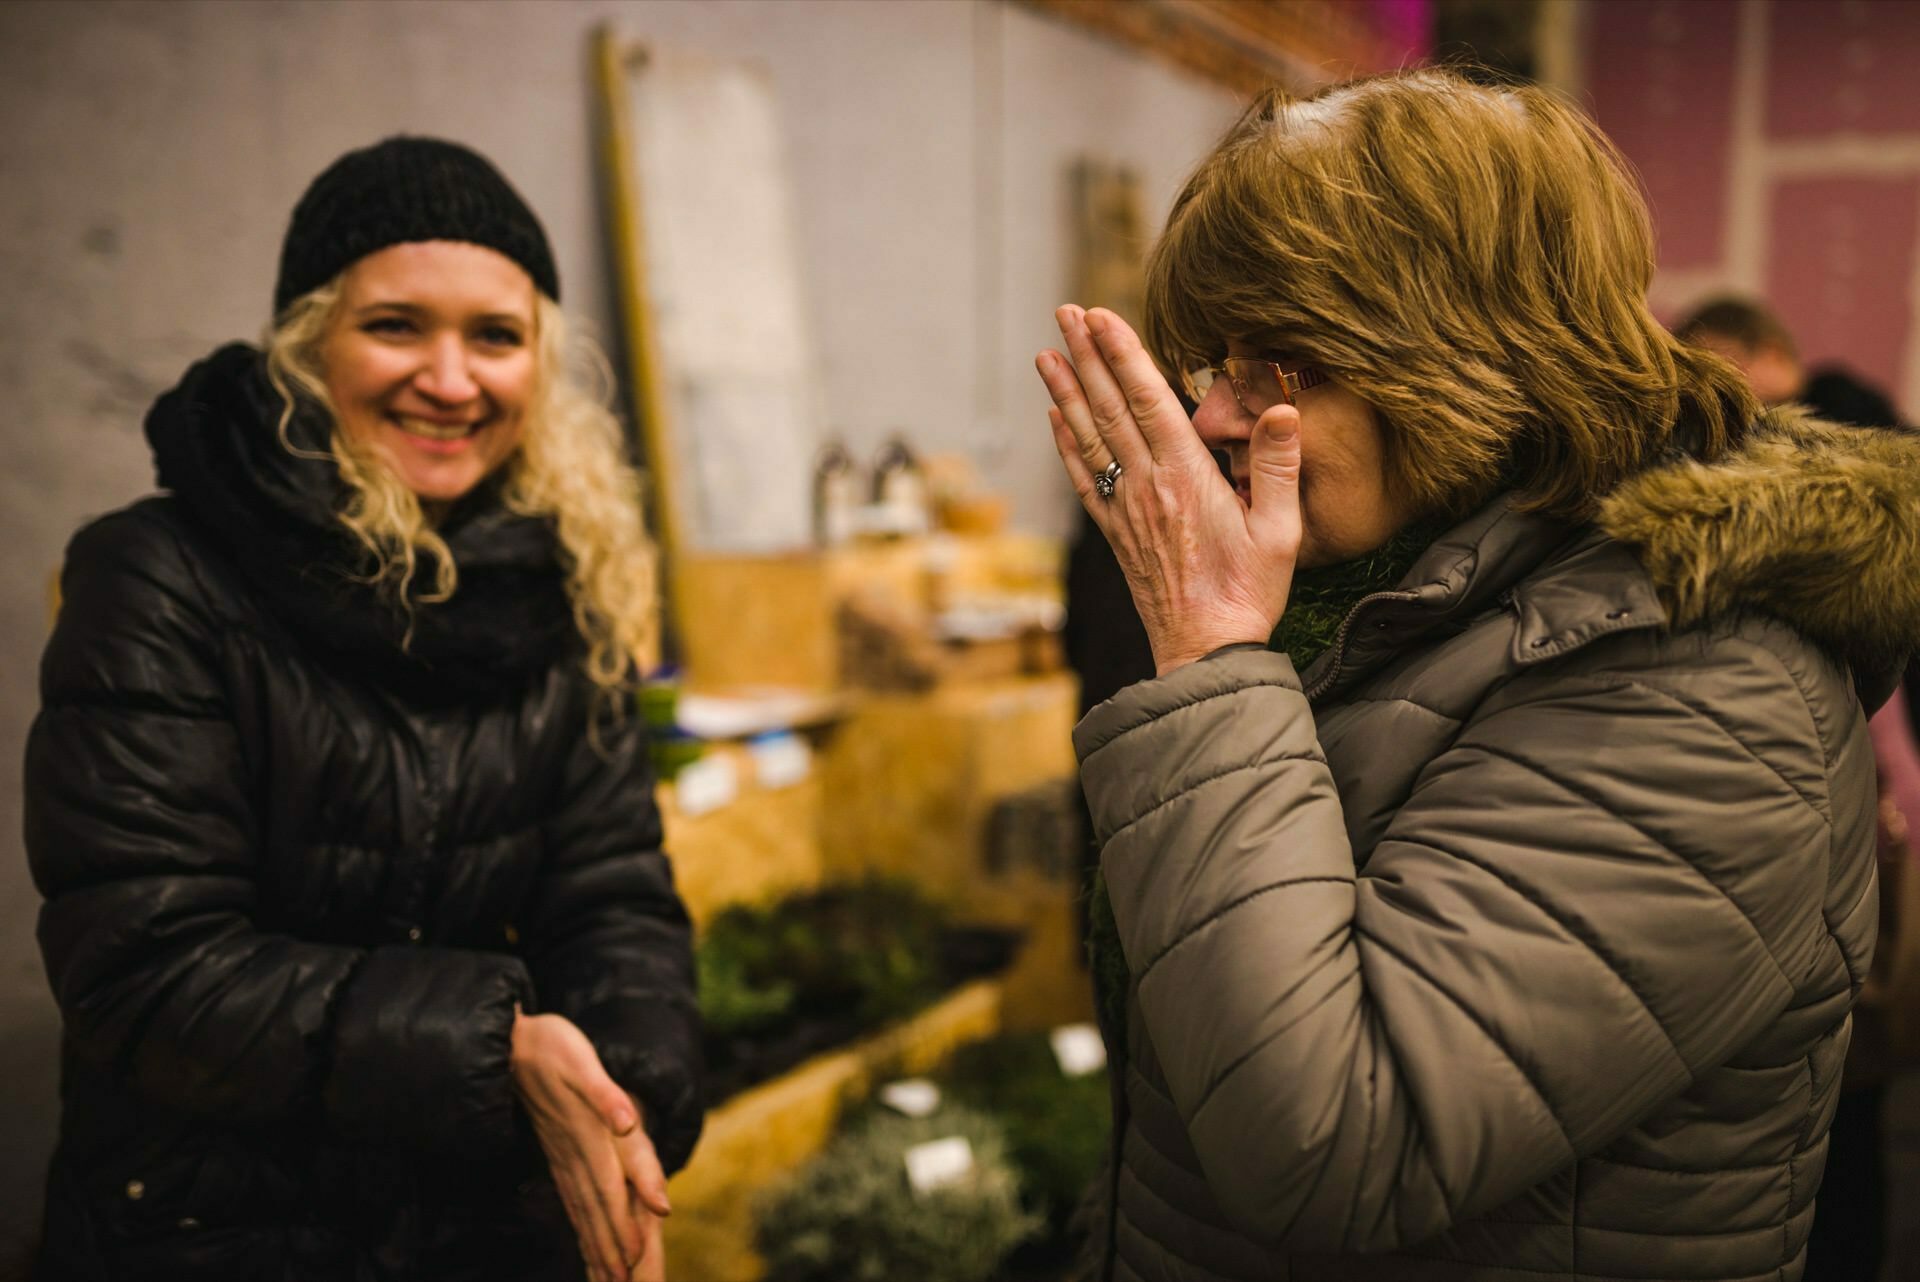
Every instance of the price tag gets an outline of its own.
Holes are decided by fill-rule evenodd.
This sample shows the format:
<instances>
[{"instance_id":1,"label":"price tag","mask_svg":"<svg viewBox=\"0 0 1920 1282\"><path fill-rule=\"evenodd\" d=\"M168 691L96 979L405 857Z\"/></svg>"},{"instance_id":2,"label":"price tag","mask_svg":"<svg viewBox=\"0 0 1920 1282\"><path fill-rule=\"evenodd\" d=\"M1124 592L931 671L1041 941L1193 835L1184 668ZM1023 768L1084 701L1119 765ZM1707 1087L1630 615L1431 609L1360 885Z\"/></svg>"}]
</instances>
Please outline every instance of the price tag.
<instances>
[{"instance_id":1,"label":"price tag","mask_svg":"<svg viewBox=\"0 0 1920 1282\"><path fill-rule=\"evenodd\" d=\"M906 1150L904 1157L910 1184L916 1193L924 1194L965 1180L974 1170L974 1159L969 1141L962 1137L949 1137L916 1145Z\"/></svg>"},{"instance_id":2,"label":"price tag","mask_svg":"<svg viewBox=\"0 0 1920 1282\"><path fill-rule=\"evenodd\" d=\"M753 762L756 782L764 789L778 789L794 785L806 779L811 774L812 754L805 740L789 731L762 735L749 743L748 751Z\"/></svg>"},{"instance_id":3,"label":"price tag","mask_svg":"<svg viewBox=\"0 0 1920 1282\"><path fill-rule=\"evenodd\" d=\"M879 1092L879 1099L885 1105L904 1115L917 1118L929 1115L938 1109L941 1099L940 1089L933 1083L925 1079L905 1079L885 1085Z\"/></svg>"},{"instance_id":4,"label":"price tag","mask_svg":"<svg viewBox=\"0 0 1920 1282\"><path fill-rule=\"evenodd\" d=\"M1106 1050L1097 1028L1092 1024L1080 1023L1056 1027L1050 1034L1050 1044L1062 1073L1069 1077L1083 1076L1104 1068L1107 1062Z\"/></svg>"},{"instance_id":5,"label":"price tag","mask_svg":"<svg viewBox=\"0 0 1920 1282\"><path fill-rule=\"evenodd\" d=\"M714 810L731 802L739 792L738 772L732 758L717 754L704 757L683 767L674 779L675 798L679 811L685 816L694 816Z\"/></svg>"}]
</instances>

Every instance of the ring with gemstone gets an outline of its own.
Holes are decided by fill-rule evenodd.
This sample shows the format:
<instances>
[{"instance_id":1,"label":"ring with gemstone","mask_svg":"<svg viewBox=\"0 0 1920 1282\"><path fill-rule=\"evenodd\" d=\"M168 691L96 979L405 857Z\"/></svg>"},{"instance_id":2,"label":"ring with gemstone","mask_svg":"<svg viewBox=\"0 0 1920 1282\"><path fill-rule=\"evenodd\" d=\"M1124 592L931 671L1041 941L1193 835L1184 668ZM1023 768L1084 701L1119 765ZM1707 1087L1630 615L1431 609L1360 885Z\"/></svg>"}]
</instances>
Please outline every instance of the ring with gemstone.
<instances>
[{"instance_id":1,"label":"ring with gemstone","mask_svg":"<svg viewBox=\"0 0 1920 1282\"><path fill-rule=\"evenodd\" d=\"M1096 492L1101 498L1110 500L1115 492L1116 484L1123 470L1117 460L1112 462L1101 472L1094 477L1093 484Z\"/></svg>"}]
</instances>

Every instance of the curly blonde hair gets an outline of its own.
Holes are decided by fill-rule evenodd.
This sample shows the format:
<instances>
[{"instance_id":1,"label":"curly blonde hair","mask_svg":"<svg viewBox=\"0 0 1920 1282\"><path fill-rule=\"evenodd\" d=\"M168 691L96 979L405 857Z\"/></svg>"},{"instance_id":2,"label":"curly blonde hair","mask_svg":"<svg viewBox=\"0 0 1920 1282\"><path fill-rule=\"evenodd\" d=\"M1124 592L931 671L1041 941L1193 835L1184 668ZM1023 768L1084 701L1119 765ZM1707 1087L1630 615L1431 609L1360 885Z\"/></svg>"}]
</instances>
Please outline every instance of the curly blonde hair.
<instances>
[{"instance_id":1,"label":"curly blonde hair","mask_svg":"<svg viewBox=\"0 0 1920 1282\"><path fill-rule=\"evenodd\" d=\"M607 406L613 380L607 360L589 338L571 334L562 310L544 295L535 295L535 383L520 444L504 465L503 502L518 515L552 518L563 553L575 625L587 645L585 672L603 692L614 698L631 689L635 674L656 662L659 640L655 548L644 526L640 475L628 461L622 428ZM458 566L419 500L365 445L333 430L328 452L350 493L339 519L368 554L367 581L407 608L447 600L458 588ZM342 306L341 282L338 278L290 303L264 337L268 377L285 402L278 428L282 446L302 454L286 435L297 402L305 400L338 421L326 389L321 349ZM416 595L410 591L424 555L432 568L433 584Z\"/></svg>"},{"instance_id":2,"label":"curly blonde hair","mask_svg":"<svg viewBox=\"0 0 1920 1282\"><path fill-rule=\"evenodd\" d=\"M1484 86L1447 70L1418 70L1351 82L1296 101L1270 90L1254 102L1187 182L1150 257L1144 340L1171 378L1218 361L1228 340L1246 341L1319 366L1373 406L1384 422L1389 491L1420 513L1461 515L1503 487L1518 490L1518 506L1575 519L1590 517L1598 499L1669 447L1681 422L1698 435L1687 447L1708 459L1738 443L1760 407L1737 368L1677 340L1656 321L1645 303L1655 255L1648 211L1624 160L1591 120L1541 88Z\"/></svg>"}]
</instances>

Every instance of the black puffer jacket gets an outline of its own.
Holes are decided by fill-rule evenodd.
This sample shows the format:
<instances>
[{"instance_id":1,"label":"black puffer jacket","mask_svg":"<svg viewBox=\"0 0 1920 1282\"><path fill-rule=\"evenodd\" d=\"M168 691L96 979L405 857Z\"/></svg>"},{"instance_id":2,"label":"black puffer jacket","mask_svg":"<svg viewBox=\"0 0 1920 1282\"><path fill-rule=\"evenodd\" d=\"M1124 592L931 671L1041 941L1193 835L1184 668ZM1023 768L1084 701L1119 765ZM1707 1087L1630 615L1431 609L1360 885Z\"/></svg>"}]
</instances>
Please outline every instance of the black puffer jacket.
<instances>
[{"instance_id":1,"label":"black puffer jacket","mask_svg":"<svg viewBox=\"0 0 1920 1282\"><path fill-rule=\"evenodd\" d=\"M683 1165L699 1130L697 1030L687 918L672 886L638 720L595 716L549 526L507 513L489 492L468 497L441 525L462 574L453 600L417 608L409 650L398 645L406 621L341 570L354 562L333 515L339 484L316 423L297 418L283 447L257 353L237 345L215 354L156 406L147 424L163 484L173 491L97 521L73 540L26 760L27 847L44 905L39 940L63 1018L63 1122L48 1195L43 1273L50 1277L169 1279L580 1278L583 1266L508 1076L513 1007L564 1014L587 1032L613 1076L639 1097L667 1170Z\"/></svg>"}]
</instances>

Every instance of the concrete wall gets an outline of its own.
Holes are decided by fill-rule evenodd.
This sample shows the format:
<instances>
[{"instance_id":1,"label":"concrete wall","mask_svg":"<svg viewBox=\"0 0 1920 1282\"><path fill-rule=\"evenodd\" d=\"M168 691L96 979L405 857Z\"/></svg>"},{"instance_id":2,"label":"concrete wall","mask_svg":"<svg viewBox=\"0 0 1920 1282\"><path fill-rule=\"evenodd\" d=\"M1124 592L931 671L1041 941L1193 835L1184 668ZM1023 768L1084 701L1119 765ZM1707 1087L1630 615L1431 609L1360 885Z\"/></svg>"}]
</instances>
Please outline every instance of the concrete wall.
<instances>
[{"instance_id":1,"label":"concrete wall","mask_svg":"<svg viewBox=\"0 0 1920 1282\"><path fill-rule=\"evenodd\" d=\"M469 141L498 162L539 210L554 241L570 310L614 334L591 146L588 35L603 20L665 44L762 60L786 105L799 231L833 425L862 453L899 427L930 447L971 451L1027 528L1063 533L1073 510L1048 438L1032 352L1054 341L1050 315L1069 282L1066 166L1084 152L1136 165L1156 223L1184 171L1231 118L1236 104L1221 91L1023 10L965 0L809 0L620 4L557 0L536 4L14 3L0 6L0 383L8 391L7 468L1 469L0 738L15 762L35 705L35 671L48 620L45 588L74 527L147 491L151 470L139 427L144 408L195 357L230 337L256 337L265 318L284 220L305 183L339 152L403 129ZM33 1223L53 1116L56 1023L31 934L36 904L19 848L21 796L16 764L0 787L0 1253Z\"/></svg>"}]
</instances>

